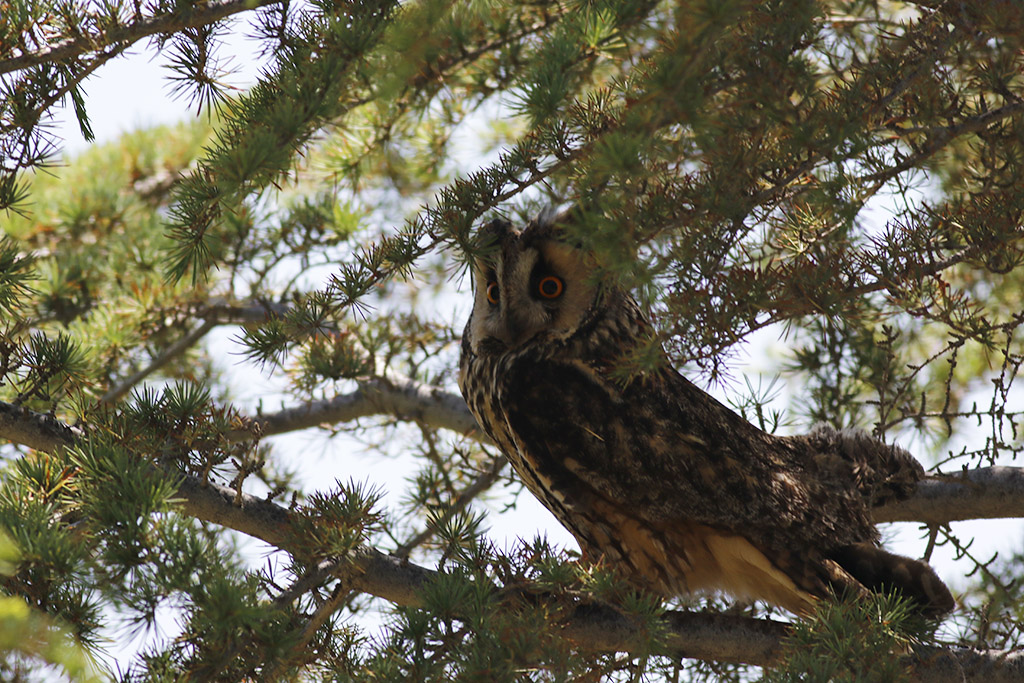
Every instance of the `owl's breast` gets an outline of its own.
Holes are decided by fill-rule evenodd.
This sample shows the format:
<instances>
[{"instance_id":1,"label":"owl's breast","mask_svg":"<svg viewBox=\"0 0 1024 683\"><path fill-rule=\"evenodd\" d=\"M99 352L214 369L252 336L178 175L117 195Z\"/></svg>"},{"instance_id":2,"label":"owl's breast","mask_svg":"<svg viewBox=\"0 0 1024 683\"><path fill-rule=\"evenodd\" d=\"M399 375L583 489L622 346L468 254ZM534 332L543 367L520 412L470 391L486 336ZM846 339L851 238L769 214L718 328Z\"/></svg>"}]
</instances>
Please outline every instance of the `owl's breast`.
<instances>
[{"instance_id":1,"label":"owl's breast","mask_svg":"<svg viewBox=\"0 0 1024 683\"><path fill-rule=\"evenodd\" d=\"M522 363L529 364L529 360L516 354L486 356L466 353L465 348L460 366L460 387L468 406L480 425L508 459L522 482L533 495L583 544L583 537L588 526L586 507L587 493L581 490L581 482L565 467L551 458L550 450L538 446L558 437L557 433L542 434L530 429L514 429L509 420L509 412L522 409L521 397L514 390L516 378L522 374Z\"/></svg>"}]
</instances>

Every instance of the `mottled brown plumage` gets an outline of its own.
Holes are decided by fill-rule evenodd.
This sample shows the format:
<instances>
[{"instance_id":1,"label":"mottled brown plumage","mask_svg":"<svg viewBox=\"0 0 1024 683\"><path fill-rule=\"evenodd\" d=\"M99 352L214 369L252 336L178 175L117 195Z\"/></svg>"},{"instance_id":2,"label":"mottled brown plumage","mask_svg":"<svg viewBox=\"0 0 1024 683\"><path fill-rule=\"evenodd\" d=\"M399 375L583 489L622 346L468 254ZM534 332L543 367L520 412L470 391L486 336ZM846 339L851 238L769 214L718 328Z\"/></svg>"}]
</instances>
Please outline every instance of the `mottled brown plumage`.
<instances>
[{"instance_id":1,"label":"mottled brown plumage","mask_svg":"<svg viewBox=\"0 0 1024 683\"><path fill-rule=\"evenodd\" d=\"M475 304L462 341L460 387L474 415L512 463L524 483L576 537L585 553L603 556L638 585L666 596L721 590L738 597L762 599L801 614L817 599L832 592L900 589L929 614L940 615L954 606L948 590L927 565L880 549L869 507L910 494L924 470L907 452L862 434L819 427L806 436L776 437L754 427L677 373L666 359L658 370L639 374L625 385L610 376L615 365L643 338L646 323L636 303L624 291L595 282L586 254L561 240L557 225L536 221L519 233L504 221L494 221L480 235L494 246L493 257L475 270Z\"/></svg>"}]
</instances>

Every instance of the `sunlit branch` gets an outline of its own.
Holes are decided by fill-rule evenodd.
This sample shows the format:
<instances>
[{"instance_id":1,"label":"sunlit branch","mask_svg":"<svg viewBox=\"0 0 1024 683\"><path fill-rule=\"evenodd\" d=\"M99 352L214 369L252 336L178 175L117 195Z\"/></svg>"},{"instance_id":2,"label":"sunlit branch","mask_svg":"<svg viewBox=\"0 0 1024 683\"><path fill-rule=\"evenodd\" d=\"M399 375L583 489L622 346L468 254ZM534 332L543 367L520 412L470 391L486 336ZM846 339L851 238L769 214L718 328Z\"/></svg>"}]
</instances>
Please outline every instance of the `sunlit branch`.
<instances>
[{"instance_id":1,"label":"sunlit branch","mask_svg":"<svg viewBox=\"0 0 1024 683\"><path fill-rule=\"evenodd\" d=\"M355 391L324 400L311 402L254 417L264 435L273 435L313 427L354 421L361 418L373 416L387 416L421 423L431 427L448 429L487 442L486 437L479 428L460 395L397 374L384 377L375 377L361 381ZM251 432L240 432L232 438L251 438Z\"/></svg>"},{"instance_id":2,"label":"sunlit branch","mask_svg":"<svg viewBox=\"0 0 1024 683\"><path fill-rule=\"evenodd\" d=\"M938 525L971 519L993 519L1019 517L1024 516L1024 468L994 466L967 470L959 474L934 476L918 483L915 493L910 498L873 509L873 516L876 522L893 522L914 521L930 525Z\"/></svg>"}]
</instances>

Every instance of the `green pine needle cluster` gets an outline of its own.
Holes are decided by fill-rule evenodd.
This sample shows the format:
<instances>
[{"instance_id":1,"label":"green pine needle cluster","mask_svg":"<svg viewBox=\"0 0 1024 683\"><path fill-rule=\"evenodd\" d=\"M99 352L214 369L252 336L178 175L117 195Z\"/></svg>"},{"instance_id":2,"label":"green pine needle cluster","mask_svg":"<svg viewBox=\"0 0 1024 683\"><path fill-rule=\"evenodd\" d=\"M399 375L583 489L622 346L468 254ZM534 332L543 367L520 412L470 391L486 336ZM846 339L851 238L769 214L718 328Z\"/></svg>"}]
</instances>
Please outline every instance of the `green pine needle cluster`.
<instances>
[{"instance_id":1,"label":"green pine needle cluster","mask_svg":"<svg viewBox=\"0 0 1024 683\"><path fill-rule=\"evenodd\" d=\"M811 618L797 622L783 649L783 664L765 673L762 683L899 683L912 680L911 656L915 646L931 641L931 626L916 614L910 602L896 594L875 594L869 599L848 597L832 602L823 602Z\"/></svg>"}]
</instances>

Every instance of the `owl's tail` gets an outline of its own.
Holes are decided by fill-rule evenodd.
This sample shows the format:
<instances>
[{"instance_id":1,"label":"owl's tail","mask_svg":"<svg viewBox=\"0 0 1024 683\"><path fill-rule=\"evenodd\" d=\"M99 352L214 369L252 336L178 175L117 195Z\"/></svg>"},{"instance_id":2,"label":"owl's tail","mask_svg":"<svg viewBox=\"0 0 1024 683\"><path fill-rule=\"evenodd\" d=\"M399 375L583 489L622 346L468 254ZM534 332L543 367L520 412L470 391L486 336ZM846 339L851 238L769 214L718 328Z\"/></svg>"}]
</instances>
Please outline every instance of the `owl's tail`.
<instances>
[{"instance_id":1,"label":"owl's tail","mask_svg":"<svg viewBox=\"0 0 1024 683\"><path fill-rule=\"evenodd\" d=\"M929 617L939 617L951 611L955 605L954 598L944 583L926 563L891 553L870 543L857 543L836 548L828 555L851 576L866 588L874 592L887 592L897 589L918 606L922 614Z\"/></svg>"}]
</instances>

